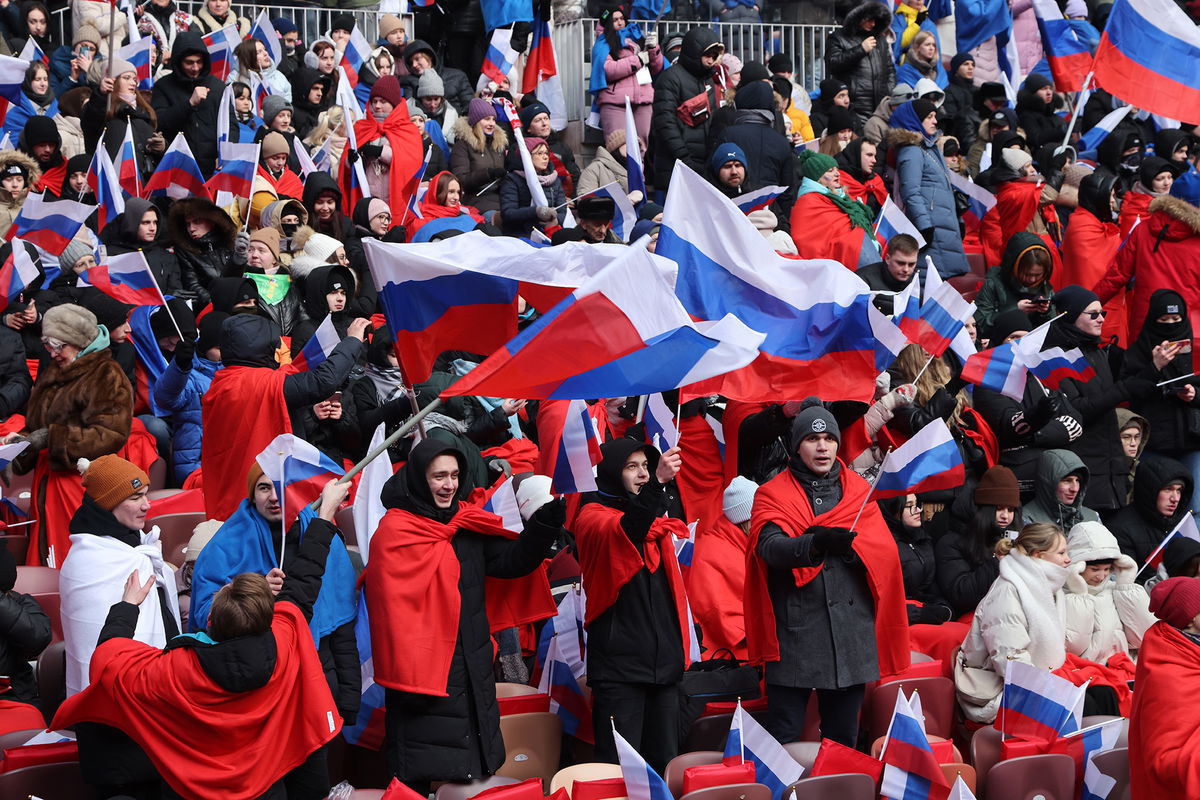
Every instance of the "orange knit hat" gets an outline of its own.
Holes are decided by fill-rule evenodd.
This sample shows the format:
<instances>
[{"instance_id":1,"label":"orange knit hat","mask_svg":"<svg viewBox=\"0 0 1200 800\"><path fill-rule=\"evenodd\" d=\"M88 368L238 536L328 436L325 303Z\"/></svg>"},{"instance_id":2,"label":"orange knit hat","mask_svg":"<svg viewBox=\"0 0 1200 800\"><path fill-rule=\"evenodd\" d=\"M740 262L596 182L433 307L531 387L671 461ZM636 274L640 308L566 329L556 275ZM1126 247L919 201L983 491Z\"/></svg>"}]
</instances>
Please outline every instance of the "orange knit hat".
<instances>
[{"instance_id":1,"label":"orange knit hat","mask_svg":"<svg viewBox=\"0 0 1200 800\"><path fill-rule=\"evenodd\" d=\"M83 475L83 486L87 494L103 508L110 511L143 487L148 487L149 481L147 474L136 465L114 454L109 454L90 461L86 459L79 459L78 466Z\"/></svg>"}]
</instances>

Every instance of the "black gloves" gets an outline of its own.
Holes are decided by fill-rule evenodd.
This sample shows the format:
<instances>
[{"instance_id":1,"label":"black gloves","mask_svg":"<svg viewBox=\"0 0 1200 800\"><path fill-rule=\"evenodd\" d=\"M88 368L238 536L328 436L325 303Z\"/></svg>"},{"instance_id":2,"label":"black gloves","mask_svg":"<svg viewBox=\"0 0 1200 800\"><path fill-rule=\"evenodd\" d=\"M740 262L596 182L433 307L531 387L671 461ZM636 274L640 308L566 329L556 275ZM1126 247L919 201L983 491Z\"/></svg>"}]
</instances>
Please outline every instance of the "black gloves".
<instances>
[{"instance_id":1,"label":"black gloves","mask_svg":"<svg viewBox=\"0 0 1200 800\"><path fill-rule=\"evenodd\" d=\"M492 167L487 169L488 178L492 180L498 180L503 178L506 174L506 170L500 167Z\"/></svg>"},{"instance_id":2,"label":"black gloves","mask_svg":"<svg viewBox=\"0 0 1200 800\"><path fill-rule=\"evenodd\" d=\"M855 538L857 534L845 528L818 526L812 526L805 532L813 536L812 547L818 554L831 555L843 555L850 552Z\"/></svg>"},{"instance_id":3,"label":"black gloves","mask_svg":"<svg viewBox=\"0 0 1200 800\"><path fill-rule=\"evenodd\" d=\"M565 524L566 518L566 502L564 497L558 497L542 505L533 515L539 523L552 528L560 528Z\"/></svg>"},{"instance_id":4,"label":"black gloves","mask_svg":"<svg viewBox=\"0 0 1200 800\"><path fill-rule=\"evenodd\" d=\"M174 353L174 360L177 366L183 371L189 371L193 365L193 358L196 347L194 340L185 339L181 339L176 346Z\"/></svg>"},{"instance_id":5,"label":"black gloves","mask_svg":"<svg viewBox=\"0 0 1200 800\"><path fill-rule=\"evenodd\" d=\"M518 53L524 53L528 45L528 40L531 34L531 23L520 21L514 23L510 40L510 46Z\"/></svg>"},{"instance_id":6,"label":"black gloves","mask_svg":"<svg viewBox=\"0 0 1200 800\"><path fill-rule=\"evenodd\" d=\"M953 615L950 608L944 605L935 603L928 603L922 606L908 605L907 608L909 624L940 625L949 621Z\"/></svg>"},{"instance_id":7,"label":"black gloves","mask_svg":"<svg viewBox=\"0 0 1200 800\"><path fill-rule=\"evenodd\" d=\"M372 160L380 158L383 151L382 145L372 145L368 144L360 147L358 152L363 159Z\"/></svg>"},{"instance_id":8,"label":"black gloves","mask_svg":"<svg viewBox=\"0 0 1200 800\"><path fill-rule=\"evenodd\" d=\"M355 164L359 159L359 151L353 148L346 148L344 156L351 165Z\"/></svg>"}]
</instances>

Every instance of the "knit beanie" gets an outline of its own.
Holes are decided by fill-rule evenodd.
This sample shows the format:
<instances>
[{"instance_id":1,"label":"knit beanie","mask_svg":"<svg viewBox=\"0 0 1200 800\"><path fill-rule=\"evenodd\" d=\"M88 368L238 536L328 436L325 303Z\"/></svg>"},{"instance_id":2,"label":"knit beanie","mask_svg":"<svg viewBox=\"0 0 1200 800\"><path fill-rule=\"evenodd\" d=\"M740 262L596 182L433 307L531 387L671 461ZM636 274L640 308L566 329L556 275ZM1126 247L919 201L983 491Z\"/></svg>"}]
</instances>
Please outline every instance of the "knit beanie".
<instances>
[{"instance_id":1,"label":"knit beanie","mask_svg":"<svg viewBox=\"0 0 1200 800\"><path fill-rule=\"evenodd\" d=\"M922 97L919 97L912 101L912 109L919 121L923 122L929 115L936 112L937 108L936 104L929 100ZM914 91L919 91L915 88Z\"/></svg>"},{"instance_id":2,"label":"knit beanie","mask_svg":"<svg viewBox=\"0 0 1200 800\"><path fill-rule=\"evenodd\" d=\"M739 524L750 519L755 493L759 486L753 481L738 474L724 490L722 508L725 515L732 523Z\"/></svg>"},{"instance_id":3,"label":"knit beanie","mask_svg":"<svg viewBox=\"0 0 1200 800\"><path fill-rule=\"evenodd\" d=\"M224 321L230 316L226 312L211 311L200 320L198 327L198 337L195 351L202 357L211 349L220 345L221 327Z\"/></svg>"},{"instance_id":4,"label":"knit beanie","mask_svg":"<svg viewBox=\"0 0 1200 800\"><path fill-rule=\"evenodd\" d=\"M268 246L273 253L277 261L280 259L280 235L278 231L273 228L260 228L250 235L250 242L260 242Z\"/></svg>"},{"instance_id":5,"label":"knit beanie","mask_svg":"<svg viewBox=\"0 0 1200 800\"><path fill-rule=\"evenodd\" d=\"M137 73L137 67L127 60L115 57L111 63L111 75L115 78L120 75L131 72ZM104 69L106 77L110 71L107 65Z\"/></svg>"},{"instance_id":6,"label":"knit beanie","mask_svg":"<svg viewBox=\"0 0 1200 800\"><path fill-rule=\"evenodd\" d=\"M80 302L88 310L94 314L98 325L102 325L110 332L114 330L127 322L130 314L135 307L107 295L96 289L87 289L82 292Z\"/></svg>"},{"instance_id":7,"label":"knit beanie","mask_svg":"<svg viewBox=\"0 0 1200 800\"><path fill-rule=\"evenodd\" d=\"M286 137L277 131L272 131L263 138L261 145L261 158L264 160L270 157L281 154L290 154L290 149Z\"/></svg>"},{"instance_id":8,"label":"knit beanie","mask_svg":"<svg viewBox=\"0 0 1200 800\"><path fill-rule=\"evenodd\" d=\"M1021 504L1018 483L1014 473L1008 467L997 465L987 469L978 482L974 494L974 501L977 506L989 506L1019 508Z\"/></svg>"},{"instance_id":9,"label":"knit beanie","mask_svg":"<svg viewBox=\"0 0 1200 800\"><path fill-rule=\"evenodd\" d=\"M824 433L829 435L840 442L840 426L834 417L822 404L820 399L815 396L811 396L802 401L801 411L794 418L791 429L791 445L793 452L797 449L799 445L807 436Z\"/></svg>"},{"instance_id":10,"label":"knit beanie","mask_svg":"<svg viewBox=\"0 0 1200 800\"><path fill-rule=\"evenodd\" d=\"M293 20L281 16L271 19L272 26L280 37L293 32L298 32L298 27Z\"/></svg>"},{"instance_id":11,"label":"knit beanie","mask_svg":"<svg viewBox=\"0 0 1200 800\"><path fill-rule=\"evenodd\" d=\"M740 76L739 87L743 88L750 84L768 79L772 76L767 67L758 61L748 61L744 63Z\"/></svg>"},{"instance_id":12,"label":"knit beanie","mask_svg":"<svg viewBox=\"0 0 1200 800\"><path fill-rule=\"evenodd\" d=\"M333 17L330 26L330 32L340 30L351 32L356 28L354 16L348 13L342 13Z\"/></svg>"},{"instance_id":13,"label":"knit beanie","mask_svg":"<svg viewBox=\"0 0 1200 800\"><path fill-rule=\"evenodd\" d=\"M531 154L540 146L548 146L547 142L544 138L535 136L523 136L524 142L529 153Z\"/></svg>"},{"instance_id":14,"label":"knit beanie","mask_svg":"<svg viewBox=\"0 0 1200 800\"><path fill-rule=\"evenodd\" d=\"M11 552L6 548L0 548L0 593L8 592L12 590L15 584L17 573L15 559Z\"/></svg>"},{"instance_id":15,"label":"knit beanie","mask_svg":"<svg viewBox=\"0 0 1200 800\"><path fill-rule=\"evenodd\" d=\"M223 524L221 520L205 520L194 527L192 535L189 539L185 549L185 563L195 561L202 550L214 536Z\"/></svg>"},{"instance_id":16,"label":"knit beanie","mask_svg":"<svg viewBox=\"0 0 1200 800\"><path fill-rule=\"evenodd\" d=\"M1001 156L1006 166L1018 174L1023 173L1025 167L1033 162L1032 155L1022 149L1009 147L1002 150Z\"/></svg>"},{"instance_id":17,"label":"knit beanie","mask_svg":"<svg viewBox=\"0 0 1200 800\"><path fill-rule=\"evenodd\" d=\"M96 27L89 22L85 22L76 29L72 38L72 48L80 43L85 42L98 46L102 39L101 35Z\"/></svg>"},{"instance_id":18,"label":"knit beanie","mask_svg":"<svg viewBox=\"0 0 1200 800\"><path fill-rule=\"evenodd\" d=\"M419 98L432 97L444 97L445 93L443 80L433 69L424 71L419 80L416 95Z\"/></svg>"},{"instance_id":19,"label":"knit beanie","mask_svg":"<svg viewBox=\"0 0 1200 800\"><path fill-rule=\"evenodd\" d=\"M1149 610L1159 618L1175 628L1186 628L1200 611L1200 578L1174 577L1162 581L1155 585L1150 594Z\"/></svg>"},{"instance_id":20,"label":"knit beanie","mask_svg":"<svg viewBox=\"0 0 1200 800\"><path fill-rule=\"evenodd\" d=\"M315 233L306 240L303 250L304 254L321 263L327 262L337 249L343 246L341 242L334 238L325 234Z\"/></svg>"},{"instance_id":21,"label":"knit beanie","mask_svg":"<svg viewBox=\"0 0 1200 800\"><path fill-rule=\"evenodd\" d=\"M736 161L740 163L745 167L748 163L745 153L739 145L727 142L718 146L715 150L710 160L710 166L714 174L718 173L725 164L732 161Z\"/></svg>"},{"instance_id":22,"label":"knit beanie","mask_svg":"<svg viewBox=\"0 0 1200 800\"><path fill-rule=\"evenodd\" d=\"M134 464L114 454L108 454L90 461L80 458L77 466L83 476L82 481L85 492L99 505L106 510L110 511L137 491L150 483L146 473Z\"/></svg>"},{"instance_id":23,"label":"knit beanie","mask_svg":"<svg viewBox=\"0 0 1200 800\"><path fill-rule=\"evenodd\" d=\"M285 110L294 111L292 106L284 96L272 94L267 96L263 101L262 108L264 123L269 126L278 114Z\"/></svg>"},{"instance_id":24,"label":"knit beanie","mask_svg":"<svg viewBox=\"0 0 1200 800\"><path fill-rule=\"evenodd\" d=\"M826 134L836 134L841 131L846 130L853 130L855 126L855 117L848 109L838 106L831 108L827 117Z\"/></svg>"},{"instance_id":25,"label":"knit beanie","mask_svg":"<svg viewBox=\"0 0 1200 800\"><path fill-rule=\"evenodd\" d=\"M890 97L890 101L892 105L897 105L910 101L914 96L914 89L910 84L904 83L897 83L893 88Z\"/></svg>"},{"instance_id":26,"label":"knit beanie","mask_svg":"<svg viewBox=\"0 0 1200 800\"><path fill-rule=\"evenodd\" d=\"M469 126L473 126L488 117L496 117L496 112L493 106L487 101L480 98L473 98L470 102L468 107L467 120Z\"/></svg>"},{"instance_id":27,"label":"knit beanie","mask_svg":"<svg viewBox=\"0 0 1200 800\"><path fill-rule=\"evenodd\" d=\"M400 18L393 14L389 13L385 13L380 17L378 25L379 39L385 39L391 32L404 27L403 23Z\"/></svg>"},{"instance_id":28,"label":"knit beanie","mask_svg":"<svg viewBox=\"0 0 1200 800\"><path fill-rule=\"evenodd\" d=\"M1089 14L1087 4L1082 0L1067 0L1064 11L1064 16L1068 18L1087 18Z\"/></svg>"},{"instance_id":29,"label":"knit beanie","mask_svg":"<svg viewBox=\"0 0 1200 800\"><path fill-rule=\"evenodd\" d=\"M761 80L740 84L735 99L735 107L739 110L756 109L774 112L776 108L774 96L774 90L769 83Z\"/></svg>"},{"instance_id":30,"label":"knit beanie","mask_svg":"<svg viewBox=\"0 0 1200 800\"><path fill-rule=\"evenodd\" d=\"M775 53L767 60L767 67L771 73L794 72L794 65L791 57L784 53Z\"/></svg>"},{"instance_id":31,"label":"knit beanie","mask_svg":"<svg viewBox=\"0 0 1200 800\"><path fill-rule=\"evenodd\" d=\"M84 349L99 335L98 324L95 314L82 306L74 304L62 304L47 310L42 320L42 335Z\"/></svg>"},{"instance_id":32,"label":"knit beanie","mask_svg":"<svg viewBox=\"0 0 1200 800\"><path fill-rule=\"evenodd\" d=\"M604 148L614 154L626 143L626 132L623 127L615 128L606 135L604 143Z\"/></svg>"},{"instance_id":33,"label":"knit beanie","mask_svg":"<svg viewBox=\"0 0 1200 800\"><path fill-rule=\"evenodd\" d=\"M998 315L994 318L989 332L989 344L995 346L1001 344L1012 334L1018 331L1023 331L1027 333L1036 327L1026 313L1017 308L1013 308Z\"/></svg>"},{"instance_id":34,"label":"knit beanie","mask_svg":"<svg viewBox=\"0 0 1200 800\"><path fill-rule=\"evenodd\" d=\"M1027 77L1022 88L1031 92L1035 92L1048 86L1053 86L1052 80L1048 77L1040 73L1034 72Z\"/></svg>"},{"instance_id":35,"label":"knit beanie","mask_svg":"<svg viewBox=\"0 0 1200 800\"><path fill-rule=\"evenodd\" d=\"M1077 285L1068 285L1057 291L1053 297L1053 304L1058 311L1064 313L1063 322L1073 324L1088 306L1098 301L1098 297L1094 292Z\"/></svg>"},{"instance_id":36,"label":"knit beanie","mask_svg":"<svg viewBox=\"0 0 1200 800\"><path fill-rule=\"evenodd\" d=\"M840 80L835 78L826 78L820 82L819 86L820 92L820 99L831 102L836 95L841 91L848 88L847 84Z\"/></svg>"},{"instance_id":37,"label":"knit beanie","mask_svg":"<svg viewBox=\"0 0 1200 800\"><path fill-rule=\"evenodd\" d=\"M400 84L396 75L384 75L379 77L372 87L369 95L368 102L376 97L380 97L389 103L395 108L403 104L404 100ZM431 70L425 74L433 74ZM424 83L424 75L420 80Z\"/></svg>"},{"instance_id":38,"label":"knit beanie","mask_svg":"<svg viewBox=\"0 0 1200 800\"><path fill-rule=\"evenodd\" d=\"M969 52L965 51L961 51L954 56L951 60L950 71L951 76L956 75L959 68L965 63L969 62L975 64L974 56Z\"/></svg>"},{"instance_id":39,"label":"knit beanie","mask_svg":"<svg viewBox=\"0 0 1200 800\"><path fill-rule=\"evenodd\" d=\"M420 106L414 98L409 98L406 103L410 119L414 117L419 117L428 120L428 115Z\"/></svg>"},{"instance_id":40,"label":"knit beanie","mask_svg":"<svg viewBox=\"0 0 1200 800\"><path fill-rule=\"evenodd\" d=\"M382 199L372 197L368 204L368 214L367 216L368 222L381 213L390 213L390 206Z\"/></svg>"},{"instance_id":41,"label":"knit beanie","mask_svg":"<svg viewBox=\"0 0 1200 800\"><path fill-rule=\"evenodd\" d=\"M527 130L533 119L543 113L550 117L550 109L543 103L536 100L521 108L518 114L523 128Z\"/></svg>"},{"instance_id":42,"label":"knit beanie","mask_svg":"<svg viewBox=\"0 0 1200 800\"><path fill-rule=\"evenodd\" d=\"M253 500L255 492L255 487L261 477L265 474L264 471L257 461L253 461L250 466L247 477L246 486L247 498Z\"/></svg>"},{"instance_id":43,"label":"knit beanie","mask_svg":"<svg viewBox=\"0 0 1200 800\"><path fill-rule=\"evenodd\" d=\"M28 118L24 126L21 137L26 147L30 149L36 144L51 143L61 145L61 135L55 122L51 117L41 116L33 116Z\"/></svg>"},{"instance_id":44,"label":"knit beanie","mask_svg":"<svg viewBox=\"0 0 1200 800\"><path fill-rule=\"evenodd\" d=\"M798 157L802 175L814 181L818 181L829 170L838 168L837 162L833 156L809 150L803 150Z\"/></svg>"},{"instance_id":45,"label":"knit beanie","mask_svg":"<svg viewBox=\"0 0 1200 800\"><path fill-rule=\"evenodd\" d=\"M64 249L59 259L60 267L65 271L71 270L78 261L88 255L94 255L93 250L89 242L79 239L72 239Z\"/></svg>"}]
</instances>

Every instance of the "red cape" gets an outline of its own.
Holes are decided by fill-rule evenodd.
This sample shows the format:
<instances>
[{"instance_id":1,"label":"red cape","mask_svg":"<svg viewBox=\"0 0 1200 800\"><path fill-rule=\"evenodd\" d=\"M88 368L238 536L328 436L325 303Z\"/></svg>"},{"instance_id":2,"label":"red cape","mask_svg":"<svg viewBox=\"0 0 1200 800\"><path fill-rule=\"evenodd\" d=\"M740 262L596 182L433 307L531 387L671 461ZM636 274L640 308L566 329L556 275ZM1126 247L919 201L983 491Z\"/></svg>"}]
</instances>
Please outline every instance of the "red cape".
<instances>
[{"instance_id":1,"label":"red cape","mask_svg":"<svg viewBox=\"0 0 1200 800\"><path fill-rule=\"evenodd\" d=\"M318 748L335 737L342 726L304 616L295 605L284 601L275 605L271 629L276 641L277 658L272 677L264 687L234 694L221 688L200 668L197 656L188 647L164 651L126 638L112 639L97 647L90 666L91 685L67 700L56 713L51 727L60 729L86 720L116 726L138 743L173 789L186 798L255 799Z\"/></svg>"},{"instance_id":2,"label":"red cape","mask_svg":"<svg viewBox=\"0 0 1200 800\"><path fill-rule=\"evenodd\" d=\"M1089 289L1097 284L1104 276L1106 269L1115 255L1123 238L1117 223L1102 221L1085 209L1079 209L1072 214L1064 238L1062 253L1063 266L1060 273L1054 276L1054 284L1061 286L1075 284ZM1104 304L1107 313L1101 335L1105 341L1116 335L1122 347L1130 344L1125 293L1121 292Z\"/></svg>"},{"instance_id":3,"label":"red cape","mask_svg":"<svg viewBox=\"0 0 1200 800\"><path fill-rule=\"evenodd\" d=\"M729 484L738 473L738 461L740 426L751 416L758 413L767 408L769 404L765 402L746 402L734 400L728 400L726 405L722 420L725 442L724 465L724 477L725 485Z\"/></svg>"},{"instance_id":4,"label":"red cape","mask_svg":"<svg viewBox=\"0 0 1200 800\"><path fill-rule=\"evenodd\" d=\"M755 497L747 556L745 607L748 649L751 663L759 664L780 659L774 611L767 587L768 567L757 554L758 539L764 525L773 522L791 536L800 535L814 524L848 529L871 489L866 481L843 464L840 476L843 498L833 509L815 517L803 489L787 469L759 488ZM876 639L880 674L895 674L909 667L910 653L906 606L900 563L895 543L877 506L868 502L858 520L853 548L866 567L868 580L875 603ZM793 569L797 587L802 587L814 578L824 566Z\"/></svg>"},{"instance_id":5,"label":"red cape","mask_svg":"<svg viewBox=\"0 0 1200 800\"><path fill-rule=\"evenodd\" d=\"M804 233L793 237L800 259L826 258L838 261L851 270L857 270L866 232L852 224L850 216L823 194L818 192L809 192L797 198L791 213L791 230Z\"/></svg>"},{"instance_id":6,"label":"red cape","mask_svg":"<svg viewBox=\"0 0 1200 800\"><path fill-rule=\"evenodd\" d=\"M1132 796L1141 800L1160 798L1194 798L1200 796L1200 715L1184 711L1184 704L1200 690L1200 647L1165 622L1158 622L1145 633L1140 651L1129 733L1129 749Z\"/></svg>"},{"instance_id":7,"label":"red cape","mask_svg":"<svg viewBox=\"0 0 1200 800\"><path fill-rule=\"evenodd\" d=\"M1151 216L1149 209L1150 204L1154 196L1141 192L1129 191L1123 196L1118 221L1120 236L1122 240L1129 234L1135 224L1139 219L1144 221Z\"/></svg>"},{"instance_id":8,"label":"red cape","mask_svg":"<svg viewBox=\"0 0 1200 800\"><path fill-rule=\"evenodd\" d=\"M707 531L723 516L721 501L725 485L721 450L713 430L702 415L682 418L679 422L680 433L679 444L682 460L682 467L676 477L676 484L679 490L686 518L689 522L696 521L698 534Z\"/></svg>"},{"instance_id":9,"label":"red cape","mask_svg":"<svg viewBox=\"0 0 1200 800\"><path fill-rule=\"evenodd\" d=\"M202 422L204 433L201 460L204 477L205 510L209 519L228 520L246 494L246 482L251 463L277 435L291 432L291 425L283 393L286 371L279 369L232 366L218 370L202 400Z\"/></svg>"},{"instance_id":10,"label":"red cape","mask_svg":"<svg viewBox=\"0 0 1200 800\"><path fill-rule=\"evenodd\" d=\"M298 176L289 169L285 167L279 178L274 178L263 166L259 165L257 175L265 180L274 190L279 198L286 197L299 200L303 198L303 184Z\"/></svg>"},{"instance_id":11,"label":"red cape","mask_svg":"<svg viewBox=\"0 0 1200 800\"><path fill-rule=\"evenodd\" d=\"M380 124L370 115L354 123L354 134L360 148L380 138L386 137L392 151L392 159L389 169L389 194L388 201L393 217L393 224L401 224L409 197L416 189L413 179L421 166L424 154L421 135L409 118L407 106L401 104ZM350 160L344 157L340 163L338 184L343 196L347 198L354 196L350 191Z\"/></svg>"},{"instance_id":12,"label":"red cape","mask_svg":"<svg viewBox=\"0 0 1200 800\"><path fill-rule=\"evenodd\" d=\"M428 186L424 197L419 204L422 215L419 219L411 216L407 223L409 240L428 222L433 219L468 215L477 223L481 223L485 220L474 207L465 205L451 206L438 203L437 198L437 191L441 181L447 177L451 179L456 178L450 171L441 171L428 180Z\"/></svg>"},{"instance_id":13,"label":"red cape","mask_svg":"<svg viewBox=\"0 0 1200 800\"><path fill-rule=\"evenodd\" d=\"M694 618L701 628L705 648L710 651L727 648L740 660L747 660L743 603L745 580L745 554L748 536L722 514L711 527L697 535L691 569L686 580Z\"/></svg>"},{"instance_id":14,"label":"red cape","mask_svg":"<svg viewBox=\"0 0 1200 800\"><path fill-rule=\"evenodd\" d=\"M44 191L49 193L56 199L61 198L63 184L67 176L66 170L67 164L65 160L63 162L47 171L43 172L42 176L36 183L34 187L36 191Z\"/></svg>"},{"instance_id":15,"label":"red cape","mask_svg":"<svg viewBox=\"0 0 1200 800\"><path fill-rule=\"evenodd\" d=\"M866 182L860 182L844 170L840 170L840 179L847 196L854 200L860 200L870 197L874 198L881 207L889 196L882 177L874 172Z\"/></svg>"},{"instance_id":16,"label":"red cape","mask_svg":"<svg viewBox=\"0 0 1200 800\"><path fill-rule=\"evenodd\" d=\"M642 555L620 525L622 512L594 502L582 506L574 520L578 557L587 598L584 626L589 626L616 602L620 590L644 567L652 573L664 568L680 625L683 647L682 655L686 667L692 633L684 611L687 601L682 577L675 555L673 537L687 538L687 526L679 520L663 516L655 520L645 541Z\"/></svg>"},{"instance_id":17,"label":"red cape","mask_svg":"<svg viewBox=\"0 0 1200 800\"><path fill-rule=\"evenodd\" d=\"M368 565L364 576L370 623L375 682L395 690L446 697L446 682L458 635L461 600L459 582L461 567L450 540L460 529L513 540L517 534L504 528L500 517L462 501L457 514L445 524L398 509L389 509L371 540ZM491 630L515 626L554 616L556 611L543 565L523 578L505 579L488 578L485 593Z\"/></svg>"}]
</instances>

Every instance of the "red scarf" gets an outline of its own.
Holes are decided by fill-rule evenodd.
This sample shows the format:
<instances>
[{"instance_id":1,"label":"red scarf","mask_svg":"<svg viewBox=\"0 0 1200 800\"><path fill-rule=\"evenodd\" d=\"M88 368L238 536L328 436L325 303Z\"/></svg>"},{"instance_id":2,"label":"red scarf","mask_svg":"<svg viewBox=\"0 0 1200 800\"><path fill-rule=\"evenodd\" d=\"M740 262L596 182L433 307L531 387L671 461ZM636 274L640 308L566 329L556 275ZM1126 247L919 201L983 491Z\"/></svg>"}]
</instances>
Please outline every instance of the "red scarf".
<instances>
[{"instance_id":1,"label":"red scarf","mask_svg":"<svg viewBox=\"0 0 1200 800\"><path fill-rule=\"evenodd\" d=\"M401 104L381 124L370 115L354 123L354 134L360 148L380 138L386 138L392 152L392 158L389 169L389 192L388 199L395 225L403 218L408 199L416 190L419 184L413 180L423 160L424 152L421 135L409 118L407 106ZM356 196L349 191L350 159L343 158L340 164L339 187L346 198Z\"/></svg>"},{"instance_id":2,"label":"red scarf","mask_svg":"<svg viewBox=\"0 0 1200 800\"><path fill-rule=\"evenodd\" d=\"M804 490L790 472L786 470L759 488L755 496L747 555L745 606L747 642L751 663L759 664L780 659L775 615L767 587L768 568L756 551L759 537L766 522L774 523L790 536L798 536L815 524L832 527L850 528L870 489L866 481L843 464L840 475L843 498L833 509L818 516L814 514ZM901 570L896 545L877 506L868 501L854 529L858 533L852 547L865 566L875 605L876 641L880 673L885 676L898 673L909 666L910 654L906 607ZM804 587L822 570L822 566L793 569L796 587Z\"/></svg>"},{"instance_id":3,"label":"red scarf","mask_svg":"<svg viewBox=\"0 0 1200 800\"><path fill-rule=\"evenodd\" d=\"M1200 715L1185 711L1184 705L1200 686L1200 646L1166 623L1159 621L1146 632L1140 650L1129 732L1130 777L1134 798L1200 798Z\"/></svg>"},{"instance_id":4,"label":"red scarf","mask_svg":"<svg viewBox=\"0 0 1200 800\"><path fill-rule=\"evenodd\" d=\"M43 173L40 179L36 182L34 187L36 191L43 191L48 193L56 199L61 198L63 191L63 185L67 175L66 171L67 165L66 161L62 161L59 165L51 168Z\"/></svg>"},{"instance_id":5,"label":"red scarf","mask_svg":"<svg viewBox=\"0 0 1200 800\"><path fill-rule=\"evenodd\" d=\"M458 530L515 540L517 534L504 528L500 517L475 506L460 501L458 513L446 524L399 509L388 510L372 539L365 578L376 683L395 690L446 697L446 682L458 635L461 601L459 582L461 567L451 542ZM491 631L548 618L556 612L543 565L525 577L502 580L488 577L486 585L487 608Z\"/></svg>"},{"instance_id":6,"label":"red scarf","mask_svg":"<svg viewBox=\"0 0 1200 800\"><path fill-rule=\"evenodd\" d=\"M98 647L90 663L91 686L67 700L56 713L53 725L61 729L85 720L116 726L137 742L172 788L186 798L220 798L246 800L260 796L288 772L303 763L310 753L335 737L342 725L302 611L289 602L276 603L271 630L276 642L276 663L269 682L261 688L234 694L220 687L202 670L196 654L188 647L164 651L126 638L111 639Z\"/></svg>"},{"instance_id":7,"label":"red scarf","mask_svg":"<svg viewBox=\"0 0 1200 800\"><path fill-rule=\"evenodd\" d=\"M277 196L281 198L285 197L300 200L303 196L303 184L298 176L285 166L279 178L272 176L268 170L260 164L258 168L257 175L265 180L274 190Z\"/></svg>"},{"instance_id":8,"label":"red scarf","mask_svg":"<svg viewBox=\"0 0 1200 800\"><path fill-rule=\"evenodd\" d=\"M205 493L205 511L209 519L228 519L246 496L246 482L251 463L276 436L291 432L291 424L282 388L288 373L281 369L230 366L217 371L208 390L202 398L202 420L205 437L201 454Z\"/></svg>"},{"instance_id":9,"label":"red scarf","mask_svg":"<svg viewBox=\"0 0 1200 800\"><path fill-rule=\"evenodd\" d=\"M652 574L664 568L674 602L682 636L684 665L688 664L689 646L692 634L685 611L687 602L683 579L675 556L674 537L688 538L687 526L680 520L661 516L652 523L641 553L630 540L620 523L622 512L594 502L583 505L575 518L573 529L576 535L578 556L584 586L588 596L584 626L589 626L615 603L621 589L644 567Z\"/></svg>"}]
</instances>

